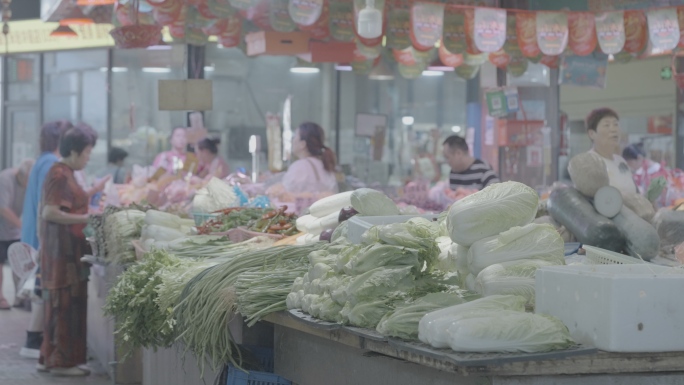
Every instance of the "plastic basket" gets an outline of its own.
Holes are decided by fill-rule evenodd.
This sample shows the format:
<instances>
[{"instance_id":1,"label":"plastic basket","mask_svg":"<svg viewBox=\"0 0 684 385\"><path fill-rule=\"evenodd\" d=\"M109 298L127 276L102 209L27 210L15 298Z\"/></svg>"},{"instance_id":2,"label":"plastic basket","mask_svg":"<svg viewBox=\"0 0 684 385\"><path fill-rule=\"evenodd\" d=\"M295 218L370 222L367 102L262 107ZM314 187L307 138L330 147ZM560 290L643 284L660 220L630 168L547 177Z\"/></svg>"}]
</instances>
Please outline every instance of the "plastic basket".
<instances>
[{"instance_id":1,"label":"plastic basket","mask_svg":"<svg viewBox=\"0 0 684 385\"><path fill-rule=\"evenodd\" d=\"M220 215L219 214L205 213L193 213L193 215L195 222L196 226L200 226L202 225L209 220L216 218Z\"/></svg>"},{"instance_id":2,"label":"plastic basket","mask_svg":"<svg viewBox=\"0 0 684 385\"><path fill-rule=\"evenodd\" d=\"M231 365L228 366L227 385L291 385L292 382L277 375L272 373L251 371L247 373Z\"/></svg>"},{"instance_id":3,"label":"plastic basket","mask_svg":"<svg viewBox=\"0 0 684 385\"><path fill-rule=\"evenodd\" d=\"M259 368L266 372L272 373L274 370L274 350L273 348L243 345L242 349L249 352L258 362ZM245 359L245 355L243 353L243 359Z\"/></svg>"},{"instance_id":4,"label":"plastic basket","mask_svg":"<svg viewBox=\"0 0 684 385\"><path fill-rule=\"evenodd\" d=\"M646 262L636 258L600 248L592 246L584 245L583 247L586 252L586 260L588 264L641 264L646 263Z\"/></svg>"}]
</instances>

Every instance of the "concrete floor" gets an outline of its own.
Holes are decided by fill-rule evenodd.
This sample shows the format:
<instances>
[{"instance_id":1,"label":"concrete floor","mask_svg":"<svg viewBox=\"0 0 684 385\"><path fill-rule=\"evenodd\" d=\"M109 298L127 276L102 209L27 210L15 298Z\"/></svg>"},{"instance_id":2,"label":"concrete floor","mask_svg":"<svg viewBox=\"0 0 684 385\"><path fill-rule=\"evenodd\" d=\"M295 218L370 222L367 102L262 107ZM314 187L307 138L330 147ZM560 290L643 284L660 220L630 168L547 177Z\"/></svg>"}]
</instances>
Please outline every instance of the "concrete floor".
<instances>
[{"instance_id":1,"label":"concrete floor","mask_svg":"<svg viewBox=\"0 0 684 385\"><path fill-rule=\"evenodd\" d=\"M90 376L81 378L71 378L55 377L49 374L39 373L35 370L36 360L23 358L18 353L25 342L26 336L26 327L30 320L30 313L21 309L14 309L7 311L0 311L0 385L31 385L74 384L107 385L111 384L109 377L96 362L91 361L88 366L94 371ZM3 278L3 292L11 304L14 299L14 292L11 277L11 271L7 265L2 267Z\"/></svg>"}]
</instances>

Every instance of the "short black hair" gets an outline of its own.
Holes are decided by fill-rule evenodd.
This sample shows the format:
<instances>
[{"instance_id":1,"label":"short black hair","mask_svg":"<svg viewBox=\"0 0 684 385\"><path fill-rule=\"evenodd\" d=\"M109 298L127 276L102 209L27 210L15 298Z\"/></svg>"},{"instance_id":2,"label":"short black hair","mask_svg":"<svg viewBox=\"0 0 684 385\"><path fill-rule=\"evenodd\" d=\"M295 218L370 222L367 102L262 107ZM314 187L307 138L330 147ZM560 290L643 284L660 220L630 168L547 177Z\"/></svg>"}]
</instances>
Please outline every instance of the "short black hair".
<instances>
[{"instance_id":1,"label":"short black hair","mask_svg":"<svg viewBox=\"0 0 684 385\"><path fill-rule=\"evenodd\" d=\"M109 152L108 157L108 162L113 164L123 160L127 158L129 154L128 153L128 152L118 147L112 147Z\"/></svg>"},{"instance_id":2,"label":"short black hair","mask_svg":"<svg viewBox=\"0 0 684 385\"><path fill-rule=\"evenodd\" d=\"M645 158L645 154L641 144L632 144L624 148L622 153L622 157L626 160L637 160L639 156L644 156Z\"/></svg>"},{"instance_id":3,"label":"short black hair","mask_svg":"<svg viewBox=\"0 0 684 385\"><path fill-rule=\"evenodd\" d=\"M600 121L607 117L612 117L619 120L618 114L613 110L609 108L600 108L592 111L588 114L585 121L586 125L587 131L597 131L597 127Z\"/></svg>"},{"instance_id":4,"label":"short black hair","mask_svg":"<svg viewBox=\"0 0 684 385\"><path fill-rule=\"evenodd\" d=\"M40 141L40 148L41 152L55 152L59 147L60 138L65 131L73 126L71 122L63 120L64 121L54 121L45 123L41 129L39 141Z\"/></svg>"},{"instance_id":5,"label":"short black hair","mask_svg":"<svg viewBox=\"0 0 684 385\"><path fill-rule=\"evenodd\" d=\"M70 156L73 151L80 155L83 151L83 150L89 146L95 146L97 138L97 134L91 127L86 124L80 124L65 131L61 138L59 147L61 156L65 158Z\"/></svg>"},{"instance_id":6,"label":"short black hair","mask_svg":"<svg viewBox=\"0 0 684 385\"><path fill-rule=\"evenodd\" d=\"M211 152L213 154L217 154L218 152L218 145L221 141L220 138L205 138L198 143L198 149L201 150L207 150Z\"/></svg>"},{"instance_id":7,"label":"short black hair","mask_svg":"<svg viewBox=\"0 0 684 385\"><path fill-rule=\"evenodd\" d=\"M446 139L443 143L443 145L448 145L452 150L456 150L457 149L467 153L469 152L469 147L464 138L461 137L457 135L453 135L446 138Z\"/></svg>"}]
</instances>

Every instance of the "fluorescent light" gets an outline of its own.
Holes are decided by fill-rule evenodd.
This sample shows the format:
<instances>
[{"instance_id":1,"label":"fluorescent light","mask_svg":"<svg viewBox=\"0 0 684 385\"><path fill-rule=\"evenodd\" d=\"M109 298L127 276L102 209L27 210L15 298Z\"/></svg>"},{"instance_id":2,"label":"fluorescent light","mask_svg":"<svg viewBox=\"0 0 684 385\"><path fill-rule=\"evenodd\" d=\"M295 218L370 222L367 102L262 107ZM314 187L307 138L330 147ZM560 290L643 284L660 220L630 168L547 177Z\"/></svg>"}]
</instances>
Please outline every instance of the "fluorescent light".
<instances>
[{"instance_id":1,"label":"fluorescent light","mask_svg":"<svg viewBox=\"0 0 684 385\"><path fill-rule=\"evenodd\" d=\"M354 69L351 66L347 65L335 65L335 69L339 71L351 71Z\"/></svg>"},{"instance_id":2,"label":"fluorescent light","mask_svg":"<svg viewBox=\"0 0 684 385\"><path fill-rule=\"evenodd\" d=\"M292 67L290 70L291 73L300 74L314 74L319 73L320 69L313 67Z\"/></svg>"},{"instance_id":3,"label":"fluorescent light","mask_svg":"<svg viewBox=\"0 0 684 385\"><path fill-rule=\"evenodd\" d=\"M155 45L145 48L148 50L171 50L173 46L169 45Z\"/></svg>"},{"instance_id":4,"label":"fluorescent light","mask_svg":"<svg viewBox=\"0 0 684 385\"><path fill-rule=\"evenodd\" d=\"M127 72L128 70L128 68L124 67L112 67L112 72L115 73L120 73ZM105 67L101 67L100 70L102 72L107 72L109 68Z\"/></svg>"},{"instance_id":5,"label":"fluorescent light","mask_svg":"<svg viewBox=\"0 0 684 385\"><path fill-rule=\"evenodd\" d=\"M211 66L205 66L204 69L205 72L211 72L215 70L214 66L213 65Z\"/></svg>"},{"instance_id":6,"label":"fluorescent light","mask_svg":"<svg viewBox=\"0 0 684 385\"><path fill-rule=\"evenodd\" d=\"M149 73L170 73L171 71L171 69L167 67L145 67L141 70L144 72Z\"/></svg>"},{"instance_id":7,"label":"fluorescent light","mask_svg":"<svg viewBox=\"0 0 684 385\"><path fill-rule=\"evenodd\" d=\"M444 66L430 66L426 69L429 71L433 71L450 72L454 71L454 67ZM429 76L431 75L426 75ZM440 75L435 75L438 76Z\"/></svg>"},{"instance_id":8,"label":"fluorescent light","mask_svg":"<svg viewBox=\"0 0 684 385\"><path fill-rule=\"evenodd\" d=\"M430 77L443 76L444 74L444 72L440 71L430 70L426 70L422 72L422 76Z\"/></svg>"},{"instance_id":9,"label":"fluorescent light","mask_svg":"<svg viewBox=\"0 0 684 385\"><path fill-rule=\"evenodd\" d=\"M403 116L402 119L402 123L407 126L413 125L415 120L413 116Z\"/></svg>"},{"instance_id":10,"label":"fluorescent light","mask_svg":"<svg viewBox=\"0 0 684 385\"><path fill-rule=\"evenodd\" d=\"M462 127L457 125L453 126L452 125L451 131L452 129L452 132L456 133L460 133L462 131Z\"/></svg>"}]
</instances>

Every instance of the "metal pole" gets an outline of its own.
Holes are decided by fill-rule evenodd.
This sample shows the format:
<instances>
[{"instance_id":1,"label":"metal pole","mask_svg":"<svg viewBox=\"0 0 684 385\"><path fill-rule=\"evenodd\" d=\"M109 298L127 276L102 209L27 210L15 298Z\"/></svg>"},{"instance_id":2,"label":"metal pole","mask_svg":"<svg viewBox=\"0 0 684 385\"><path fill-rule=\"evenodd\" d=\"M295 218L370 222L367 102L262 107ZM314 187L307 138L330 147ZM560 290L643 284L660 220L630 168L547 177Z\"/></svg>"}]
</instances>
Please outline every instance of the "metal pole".
<instances>
[{"instance_id":1,"label":"metal pole","mask_svg":"<svg viewBox=\"0 0 684 385\"><path fill-rule=\"evenodd\" d=\"M339 160L340 154L340 143L341 137L340 133L341 127L341 71L335 71L335 109L334 113L335 117L335 153Z\"/></svg>"}]
</instances>

